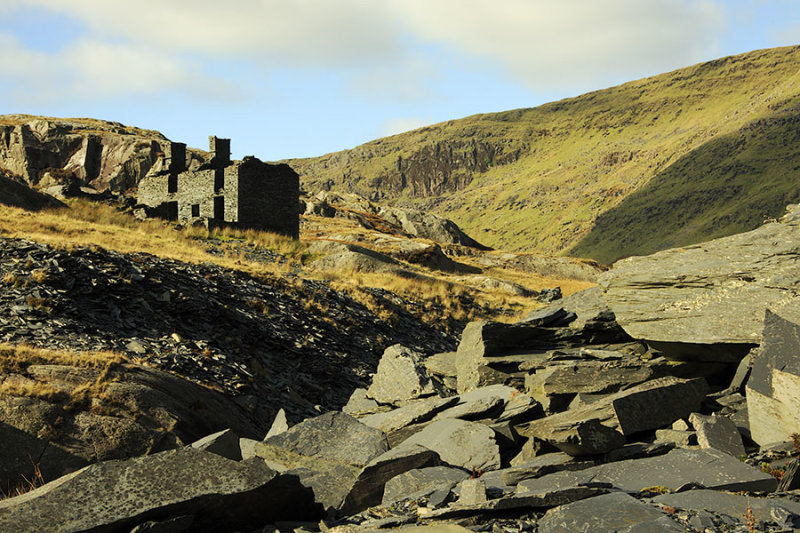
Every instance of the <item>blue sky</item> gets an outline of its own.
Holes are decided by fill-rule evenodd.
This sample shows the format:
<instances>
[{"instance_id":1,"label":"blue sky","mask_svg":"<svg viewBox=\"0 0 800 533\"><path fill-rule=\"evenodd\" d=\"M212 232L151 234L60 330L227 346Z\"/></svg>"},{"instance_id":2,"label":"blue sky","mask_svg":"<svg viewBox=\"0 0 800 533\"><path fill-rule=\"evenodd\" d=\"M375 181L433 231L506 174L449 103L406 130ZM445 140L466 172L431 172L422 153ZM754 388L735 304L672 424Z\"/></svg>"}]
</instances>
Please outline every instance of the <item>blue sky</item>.
<instances>
[{"instance_id":1,"label":"blue sky","mask_svg":"<svg viewBox=\"0 0 800 533\"><path fill-rule=\"evenodd\" d=\"M234 157L253 154L265 160L312 156L352 147L370 140L424 125L475 114L533 106L731 54L763 48L800 44L800 1L794 0L232 0L226 2L201 0L0 0L0 114L21 113L62 117L94 117L160 131L172 139L206 149L208 134L231 138Z\"/></svg>"}]
</instances>

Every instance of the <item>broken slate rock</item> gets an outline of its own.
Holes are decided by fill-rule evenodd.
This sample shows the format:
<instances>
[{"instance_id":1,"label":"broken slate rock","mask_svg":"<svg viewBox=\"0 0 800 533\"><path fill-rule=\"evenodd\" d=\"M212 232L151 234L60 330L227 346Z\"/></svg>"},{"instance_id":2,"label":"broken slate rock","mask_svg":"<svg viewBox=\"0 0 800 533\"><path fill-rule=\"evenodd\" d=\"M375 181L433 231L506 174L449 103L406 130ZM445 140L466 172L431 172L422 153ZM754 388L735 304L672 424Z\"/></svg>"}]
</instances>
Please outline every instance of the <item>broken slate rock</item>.
<instances>
[{"instance_id":1,"label":"broken slate rock","mask_svg":"<svg viewBox=\"0 0 800 533\"><path fill-rule=\"evenodd\" d=\"M429 420L437 413L457 403L458 397L445 398L434 397L414 400L403 406L390 411L372 414L359 419L362 423L390 434L411 425Z\"/></svg>"},{"instance_id":2,"label":"broken slate rock","mask_svg":"<svg viewBox=\"0 0 800 533\"><path fill-rule=\"evenodd\" d=\"M612 269L600 276L599 283L605 292L605 298L621 326L634 338L646 340L665 353L692 358L714 357L714 346L724 348L730 362L738 362L750 348L762 340L762 319L765 309L769 308L794 322L800 322L800 298L787 297L798 290L797 262L800 254L797 243L800 206L795 205L781 223L765 224L752 231L680 248L665 250L646 257L631 257L617 262Z\"/></svg>"},{"instance_id":3,"label":"broken slate rock","mask_svg":"<svg viewBox=\"0 0 800 533\"><path fill-rule=\"evenodd\" d=\"M499 448L495 440L495 434L492 429L483 424L456 419L446 419L433 422L421 431L404 441L398 448L416 444L437 452L444 463L471 471L483 471L500 469L500 459Z\"/></svg>"},{"instance_id":4,"label":"broken slate rock","mask_svg":"<svg viewBox=\"0 0 800 533\"><path fill-rule=\"evenodd\" d=\"M688 419L695 429L698 443L703 448L713 448L729 454L737 458L745 455L745 450L743 445L741 436L735 424L727 417L715 415L707 416L697 413L692 413Z\"/></svg>"},{"instance_id":5,"label":"broken slate rock","mask_svg":"<svg viewBox=\"0 0 800 533\"><path fill-rule=\"evenodd\" d=\"M13 531L17 533L41 532L43 519L57 525L60 532L70 532L90 530L106 531L129 530L137 524L149 521L165 521L181 516L193 515L192 531L249 531L280 520L294 520L320 517L321 510L314 501L313 493L301 485L296 477L279 475L261 462L238 463L191 447L178 449L121 461L109 461L93 465L58 479L21 496L0 501L0 531Z\"/></svg>"},{"instance_id":6,"label":"broken slate rock","mask_svg":"<svg viewBox=\"0 0 800 533\"><path fill-rule=\"evenodd\" d=\"M747 513L748 506L756 520L767 522L773 521L773 510L779 508L783 509L795 515L800 515L800 503L792 501L787 498L763 498L752 496L748 496L717 491L699 489L675 494L669 494L656 497L651 501L659 504L680 509L697 511L704 510L727 515L742 520Z\"/></svg>"},{"instance_id":7,"label":"broken slate rock","mask_svg":"<svg viewBox=\"0 0 800 533\"><path fill-rule=\"evenodd\" d=\"M382 404L396 404L405 401L427 396L435 395L437 391L423 364L423 354L398 344L386 348L378 366L377 371L370 386L367 390L367 396Z\"/></svg>"},{"instance_id":8,"label":"broken slate rock","mask_svg":"<svg viewBox=\"0 0 800 533\"><path fill-rule=\"evenodd\" d=\"M269 430L264 439L265 441L270 438L277 435L282 433L288 430L289 426L287 421L286 414L282 407L277 413L275 417Z\"/></svg>"},{"instance_id":9,"label":"broken slate rock","mask_svg":"<svg viewBox=\"0 0 800 533\"><path fill-rule=\"evenodd\" d=\"M745 387L750 431L752 440L762 446L774 442L788 441L800 425L800 354L800 325L789 321L767 310L764 317L763 340L760 351L754 360L750 377Z\"/></svg>"},{"instance_id":10,"label":"broken slate rock","mask_svg":"<svg viewBox=\"0 0 800 533\"><path fill-rule=\"evenodd\" d=\"M528 423L527 428L522 426L518 429L521 434L547 440L572 425L577 426L591 419L597 419L605 425L619 430L625 436L670 425L674 421L698 410L708 388L704 378L686 379L666 377L649 381L620 392L608 396L584 407L556 414Z\"/></svg>"},{"instance_id":11,"label":"broken slate rock","mask_svg":"<svg viewBox=\"0 0 800 533\"><path fill-rule=\"evenodd\" d=\"M665 514L652 506L644 503L624 493L610 493L567 504L548 511L539 522L538 532L543 533L565 533L618 531L629 526L662 518Z\"/></svg>"},{"instance_id":12,"label":"broken slate rock","mask_svg":"<svg viewBox=\"0 0 800 533\"><path fill-rule=\"evenodd\" d=\"M339 412L331 412L303 421L284 432L266 440L265 444L285 449L297 454L335 461L344 464L363 466L389 449L386 435L381 431L365 425L349 415Z\"/></svg>"},{"instance_id":13,"label":"broken slate rock","mask_svg":"<svg viewBox=\"0 0 800 533\"><path fill-rule=\"evenodd\" d=\"M409 497L416 494L430 492L440 489L449 489L470 476L462 469L444 466L435 466L407 471L390 479L385 486L382 504L386 505Z\"/></svg>"},{"instance_id":14,"label":"broken slate rock","mask_svg":"<svg viewBox=\"0 0 800 533\"><path fill-rule=\"evenodd\" d=\"M239 443L240 439L231 429L227 429L220 432L212 434L197 441L191 444L191 447L213 453L234 461L240 461L242 457Z\"/></svg>"},{"instance_id":15,"label":"broken slate rock","mask_svg":"<svg viewBox=\"0 0 800 533\"><path fill-rule=\"evenodd\" d=\"M341 411L354 417L359 418L372 414L390 410L390 406L381 406L374 400L367 397L367 390L362 388L358 388L353 391L347 403Z\"/></svg>"},{"instance_id":16,"label":"broken slate rock","mask_svg":"<svg viewBox=\"0 0 800 533\"><path fill-rule=\"evenodd\" d=\"M604 464L573 472L559 472L523 481L518 484L518 492L528 491L539 492L577 486L586 483L607 483L618 489L629 492L638 492L647 487L661 486L674 490L691 482L712 489L736 491L740 490L755 491L774 491L777 485L775 478L750 466L727 454L713 449L687 449L677 448L664 455L640 459L626 460Z\"/></svg>"},{"instance_id":17,"label":"broken slate rock","mask_svg":"<svg viewBox=\"0 0 800 533\"><path fill-rule=\"evenodd\" d=\"M626 442L625 436L619 430L603 425L597 418L575 422L569 422L562 426L550 426L551 432L546 435L539 434L538 436L562 451L574 457L602 454L623 446Z\"/></svg>"},{"instance_id":18,"label":"broken slate rock","mask_svg":"<svg viewBox=\"0 0 800 533\"><path fill-rule=\"evenodd\" d=\"M341 508L343 514L353 514L373 506L380 504L384 494L384 487L387 482L396 476L408 471L428 466L436 466L439 462L439 458L436 452L418 445L411 445L391 450L372 460L359 474L350 491L345 498Z\"/></svg>"}]
</instances>

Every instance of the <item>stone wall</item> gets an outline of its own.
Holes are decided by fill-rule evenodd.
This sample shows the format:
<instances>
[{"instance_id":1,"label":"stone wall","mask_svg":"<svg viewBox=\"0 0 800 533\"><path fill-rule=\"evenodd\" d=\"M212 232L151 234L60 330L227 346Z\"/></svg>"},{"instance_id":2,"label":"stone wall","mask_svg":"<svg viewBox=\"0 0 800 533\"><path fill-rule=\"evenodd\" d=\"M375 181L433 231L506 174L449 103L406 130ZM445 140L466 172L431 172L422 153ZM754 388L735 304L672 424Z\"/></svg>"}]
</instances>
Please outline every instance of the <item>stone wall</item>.
<instances>
[{"instance_id":1,"label":"stone wall","mask_svg":"<svg viewBox=\"0 0 800 533\"><path fill-rule=\"evenodd\" d=\"M237 166L238 178L238 211L239 223L245 226L266 229L298 238L299 234L299 176L287 164L275 165L264 163L255 158L246 158Z\"/></svg>"}]
</instances>

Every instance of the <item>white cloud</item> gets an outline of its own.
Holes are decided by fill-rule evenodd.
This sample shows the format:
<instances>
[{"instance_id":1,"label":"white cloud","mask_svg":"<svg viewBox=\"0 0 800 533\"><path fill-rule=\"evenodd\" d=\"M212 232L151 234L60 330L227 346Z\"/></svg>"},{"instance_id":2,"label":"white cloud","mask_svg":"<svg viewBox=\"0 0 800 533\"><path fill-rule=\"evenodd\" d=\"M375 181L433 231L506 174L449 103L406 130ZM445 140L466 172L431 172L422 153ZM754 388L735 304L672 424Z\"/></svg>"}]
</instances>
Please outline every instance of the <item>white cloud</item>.
<instances>
[{"instance_id":1,"label":"white cloud","mask_svg":"<svg viewBox=\"0 0 800 533\"><path fill-rule=\"evenodd\" d=\"M382 124L377 133L377 137L385 137L409 131L431 124L433 121L429 119L423 119L414 117L400 118L399 117L388 120Z\"/></svg>"},{"instance_id":2,"label":"white cloud","mask_svg":"<svg viewBox=\"0 0 800 533\"><path fill-rule=\"evenodd\" d=\"M391 0L398 16L402 17L427 41L446 44L473 56L499 63L530 87L564 88L575 84L622 77L647 70L653 73L702 60L715 52L716 37L724 24L724 10L709 0L579 0L495 0L488 2L481 0Z\"/></svg>"}]
</instances>

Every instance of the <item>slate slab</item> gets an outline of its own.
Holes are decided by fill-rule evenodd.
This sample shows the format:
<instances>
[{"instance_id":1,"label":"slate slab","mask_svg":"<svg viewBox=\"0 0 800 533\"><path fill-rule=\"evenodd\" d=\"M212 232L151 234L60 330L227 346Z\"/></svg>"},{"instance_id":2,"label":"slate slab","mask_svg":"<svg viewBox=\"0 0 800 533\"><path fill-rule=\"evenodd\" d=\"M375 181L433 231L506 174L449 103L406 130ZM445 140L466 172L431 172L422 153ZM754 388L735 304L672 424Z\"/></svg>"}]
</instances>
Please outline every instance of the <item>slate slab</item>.
<instances>
[{"instance_id":1,"label":"slate slab","mask_svg":"<svg viewBox=\"0 0 800 533\"><path fill-rule=\"evenodd\" d=\"M359 420L364 424L389 434L416 423L425 422L441 411L458 403L458 397L445 398L433 397L422 399L414 400L403 406L386 412L377 413L365 416Z\"/></svg>"},{"instance_id":2,"label":"slate slab","mask_svg":"<svg viewBox=\"0 0 800 533\"><path fill-rule=\"evenodd\" d=\"M800 256L797 235L800 228L799 207L794 205L780 223L766 224L752 231L680 248L667 250L645 257L631 257L617 262L612 269L599 277L599 284L604 290L606 300L621 326L634 338L664 343L661 349L670 350L670 342L684 346L673 346L687 357L700 358L712 354L714 345L739 345L744 349L738 353L729 352L730 362L738 362L751 346L762 341L762 315L768 307L793 322L800 322L800 299L786 296L798 293L797 261Z\"/></svg>"},{"instance_id":3,"label":"slate slab","mask_svg":"<svg viewBox=\"0 0 800 533\"><path fill-rule=\"evenodd\" d=\"M384 487L387 482L396 476L408 471L428 466L434 466L439 463L439 457L436 452L419 445L410 445L391 450L375 458L360 471L356 480L341 506L341 512L348 515L356 513L373 506L380 504L384 494Z\"/></svg>"},{"instance_id":4,"label":"slate slab","mask_svg":"<svg viewBox=\"0 0 800 533\"><path fill-rule=\"evenodd\" d=\"M21 533L42 531L43 520L58 525L58 530L65 533L89 530L108 531L129 530L138 524L149 521L162 522L181 516L193 515L192 531L249 531L279 520L307 519L321 516L321 509L314 502L312 492L301 485L296 477L279 475L258 460L241 463L190 447L178 449L121 461L109 461L89 466L20 496L0 501L0 531Z\"/></svg>"},{"instance_id":5,"label":"slate slab","mask_svg":"<svg viewBox=\"0 0 800 533\"><path fill-rule=\"evenodd\" d=\"M388 442L383 432L362 423L347 414L339 412L330 412L314 418L308 419L280 434L263 441L267 444L285 449L301 455L333 460L340 463L362 466L389 449Z\"/></svg>"},{"instance_id":6,"label":"slate slab","mask_svg":"<svg viewBox=\"0 0 800 533\"><path fill-rule=\"evenodd\" d=\"M483 424L456 419L447 419L435 421L418 433L405 440L398 448L403 448L414 444L423 446L438 453L442 461L449 465L477 471L495 470L500 468L500 459L499 448L495 440L495 434L493 430Z\"/></svg>"},{"instance_id":7,"label":"slate slab","mask_svg":"<svg viewBox=\"0 0 800 533\"><path fill-rule=\"evenodd\" d=\"M763 340L759 353L754 359L750 377L745 387L750 431L752 440L761 445L782 441L788 441L800 425L800 326L768 310L764 317Z\"/></svg>"},{"instance_id":8,"label":"slate slab","mask_svg":"<svg viewBox=\"0 0 800 533\"><path fill-rule=\"evenodd\" d=\"M711 490L700 489L674 494L669 494L656 497L652 499L653 502L672 507L688 510L706 510L716 513L728 515L741 521L747 511L748 505L751 509L754 517L758 520L767 522L773 520L773 510L780 508L800 516L800 504L787 498L765 498L735 494Z\"/></svg>"},{"instance_id":9,"label":"slate slab","mask_svg":"<svg viewBox=\"0 0 800 533\"><path fill-rule=\"evenodd\" d=\"M614 532L644 522L648 522L661 518L665 513L624 493L610 493L567 504L548 511L539 521L538 533L579 533Z\"/></svg>"},{"instance_id":10,"label":"slate slab","mask_svg":"<svg viewBox=\"0 0 800 533\"><path fill-rule=\"evenodd\" d=\"M727 417L715 415L707 416L697 413L692 413L689 417L689 421L695 429L699 446L703 448L713 448L724 452L737 458L745 455L745 449L742 442L741 436L735 424Z\"/></svg>"},{"instance_id":11,"label":"slate slab","mask_svg":"<svg viewBox=\"0 0 800 533\"><path fill-rule=\"evenodd\" d=\"M647 487L662 486L673 490L690 483L696 483L708 488L722 490L774 491L777 486L777 479L748 465L725 453L712 449L700 449L694 450L677 448L664 455L653 457L620 461L596 466L574 472L559 472L532 479L521 481L517 487L518 492L530 491L541 492L593 482L608 483L618 489L630 492L638 492Z\"/></svg>"},{"instance_id":12,"label":"slate slab","mask_svg":"<svg viewBox=\"0 0 800 533\"><path fill-rule=\"evenodd\" d=\"M426 468L414 469L395 476L386 483L382 500L384 505L403 499L414 494L444 488L450 489L458 483L468 478L469 474L462 469L444 466L435 466Z\"/></svg>"},{"instance_id":13,"label":"slate slab","mask_svg":"<svg viewBox=\"0 0 800 533\"><path fill-rule=\"evenodd\" d=\"M240 437L234 433L230 428L222 431L209 435L192 443L192 447L222 456L231 460L238 461L242 459L242 456L239 443Z\"/></svg>"},{"instance_id":14,"label":"slate slab","mask_svg":"<svg viewBox=\"0 0 800 533\"><path fill-rule=\"evenodd\" d=\"M433 395L437 392L422 362L424 358L423 354L401 345L397 344L386 348L379 362L377 371L367 392L367 396L382 404L392 404L421 397Z\"/></svg>"}]
</instances>

